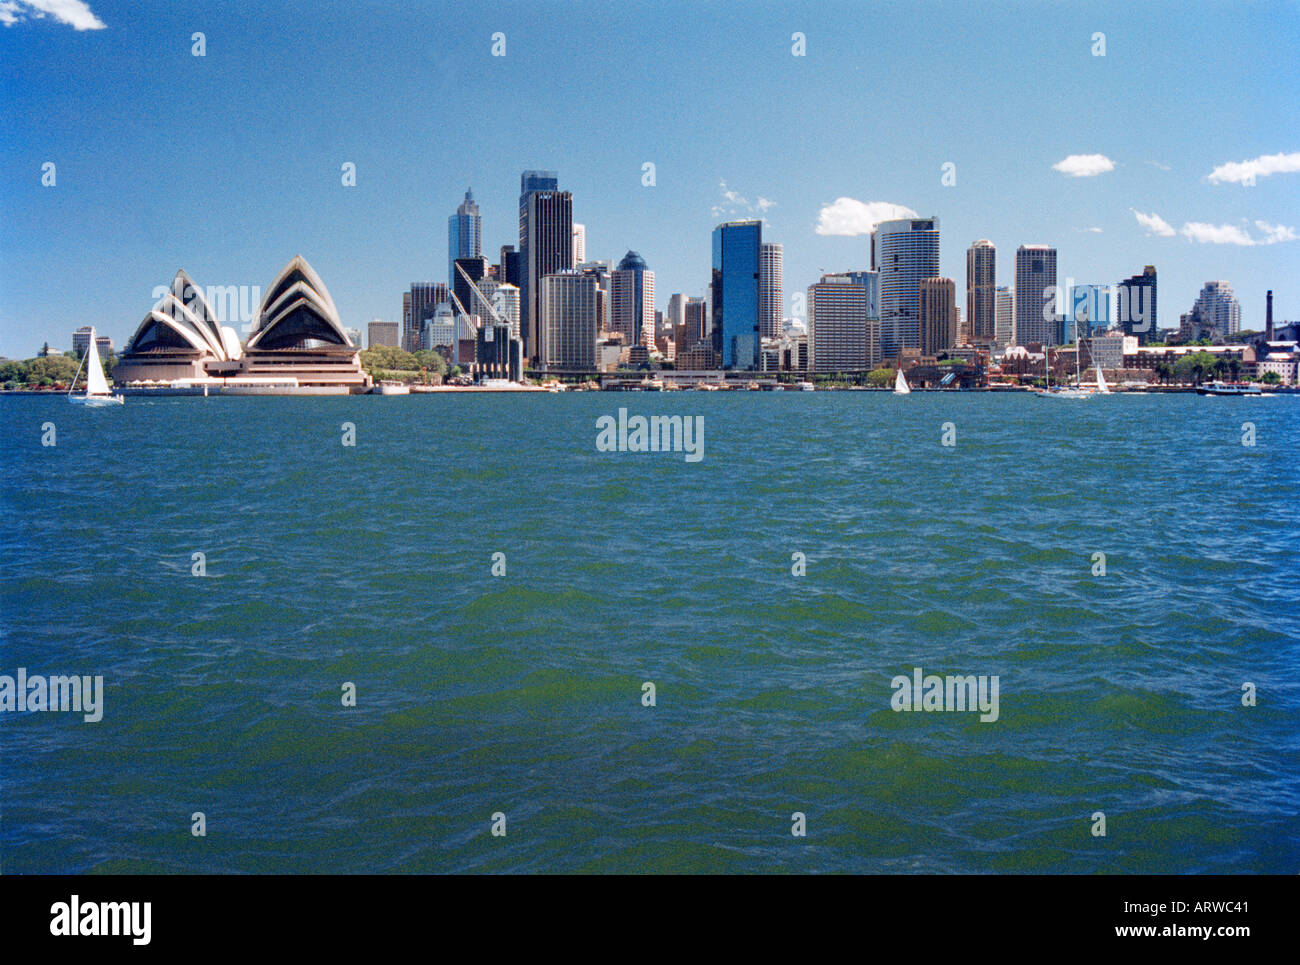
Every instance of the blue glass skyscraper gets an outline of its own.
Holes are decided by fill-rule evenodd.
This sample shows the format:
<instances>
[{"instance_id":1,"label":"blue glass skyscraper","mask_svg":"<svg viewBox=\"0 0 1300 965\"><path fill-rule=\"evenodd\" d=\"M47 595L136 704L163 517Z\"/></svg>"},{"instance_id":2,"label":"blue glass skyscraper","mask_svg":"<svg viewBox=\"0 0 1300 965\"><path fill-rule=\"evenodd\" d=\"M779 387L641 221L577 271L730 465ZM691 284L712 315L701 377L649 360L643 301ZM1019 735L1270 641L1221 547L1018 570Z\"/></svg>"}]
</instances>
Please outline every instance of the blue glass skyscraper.
<instances>
[{"instance_id":1,"label":"blue glass skyscraper","mask_svg":"<svg viewBox=\"0 0 1300 965\"><path fill-rule=\"evenodd\" d=\"M471 190L467 190L464 201L449 219L449 260L448 285L454 287L457 279L454 265L456 258L469 258L481 255L481 219L478 206L473 199Z\"/></svg>"},{"instance_id":2,"label":"blue glass skyscraper","mask_svg":"<svg viewBox=\"0 0 1300 965\"><path fill-rule=\"evenodd\" d=\"M712 238L712 331L714 350L720 355L723 369L753 370L759 368L760 329L759 306L760 258L762 222L755 220L724 223L715 227Z\"/></svg>"}]
</instances>

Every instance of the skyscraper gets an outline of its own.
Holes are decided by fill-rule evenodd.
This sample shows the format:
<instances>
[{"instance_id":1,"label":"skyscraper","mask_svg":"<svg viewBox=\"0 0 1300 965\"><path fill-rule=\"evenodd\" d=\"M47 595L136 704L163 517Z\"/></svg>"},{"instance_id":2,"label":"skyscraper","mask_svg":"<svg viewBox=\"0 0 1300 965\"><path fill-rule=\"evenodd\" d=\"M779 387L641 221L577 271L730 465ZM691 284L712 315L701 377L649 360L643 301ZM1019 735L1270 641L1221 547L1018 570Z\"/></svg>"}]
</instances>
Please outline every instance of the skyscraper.
<instances>
[{"instance_id":1,"label":"skyscraper","mask_svg":"<svg viewBox=\"0 0 1300 965\"><path fill-rule=\"evenodd\" d=\"M513 245L503 245L500 250L499 271L498 277L500 281L519 287L522 281L521 258Z\"/></svg>"},{"instance_id":2,"label":"skyscraper","mask_svg":"<svg viewBox=\"0 0 1300 965\"><path fill-rule=\"evenodd\" d=\"M881 347L884 358L894 358L902 347L920 348L920 332L918 298L921 279L939 276L940 241L939 222L936 217L887 221L879 223L871 235L871 268L879 272L880 286Z\"/></svg>"},{"instance_id":3,"label":"skyscraper","mask_svg":"<svg viewBox=\"0 0 1300 965\"><path fill-rule=\"evenodd\" d=\"M851 271L843 273L849 278L851 283L865 288L868 294L868 316L878 321L880 316L880 272L874 271Z\"/></svg>"},{"instance_id":4,"label":"skyscraper","mask_svg":"<svg viewBox=\"0 0 1300 965\"><path fill-rule=\"evenodd\" d=\"M761 235L762 221L747 220L721 224L715 228L712 237L712 276L711 285L712 333L715 351L720 355L723 369L753 370L759 368L760 331L759 294Z\"/></svg>"},{"instance_id":5,"label":"skyscraper","mask_svg":"<svg viewBox=\"0 0 1300 965\"><path fill-rule=\"evenodd\" d=\"M766 338L781 336L783 326L783 248L782 244L763 242L760 247L759 308L760 336Z\"/></svg>"},{"instance_id":6,"label":"skyscraper","mask_svg":"<svg viewBox=\"0 0 1300 965\"><path fill-rule=\"evenodd\" d=\"M1063 307L1056 300L1056 250L1047 245L1022 245L1016 251L1015 299L1016 343L1023 346L1033 342L1048 345L1059 345L1057 315L1063 315Z\"/></svg>"},{"instance_id":7,"label":"skyscraper","mask_svg":"<svg viewBox=\"0 0 1300 965\"><path fill-rule=\"evenodd\" d=\"M540 311L541 364L544 369L592 370L596 369L596 342L599 323L600 289L597 275L571 270L545 275L541 280L539 305Z\"/></svg>"},{"instance_id":8,"label":"skyscraper","mask_svg":"<svg viewBox=\"0 0 1300 965\"><path fill-rule=\"evenodd\" d=\"M655 344L654 274L636 251L628 251L610 277L610 330L623 333L627 345L640 344L652 349Z\"/></svg>"},{"instance_id":9,"label":"skyscraper","mask_svg":"<svg viewBox=\"0 0 1300 965\"><path fill-rule=\"evenodd\" d=\"M475 257L481 255L481 219L478 206L472 198L472 191L467 189L464 200L449 219L449 261L448 284L454 286L455 278L454 263L457 258Z\"/></svg>"},{"instance_id":10,"label":"skyscraper","mask_svg":"<svg viewBox=\"0 0 1300 965\"><path fill-rule=\"evenodd\" d=\"M540 306L541 280L546 275L573 268L572 194L558 190L558 180L555 171L525 171L522 175L519 219L519 248L521 259L521 325L524 335L525 358L540 360L544 349L539 330L541 318Z\"/></svg>"},{"instance_id":11,"label":"skyscraper","mask_svg":"<svg viewBox=\"0 0 1300 965\"><path fill-rule=\"evenodd\" d=\"M445 283L416 282L411 285L403 306L409 301L409 308L404 319L408 327L403 334L403 347L410 352L424 347L422 341L425 322L433 319L438 305L449 300L448 287Z\"/></svg>"},{"instance_id":12,"label":"skyscraper","mask_svg":"<svg viewBox=\"0 0 1300 965\"><path fill-rule=\"evenodd\" d=\"M479 305L479 299L471 289L471 282L476 283L487 277L488 271L487 259L481 256L457 258L453 264L451 291L459 305L467 315L476 315L485 316L489 313ZM462 270L468 275L469 281L462 275Z\"/></svg>"},{"instance_id":13,"label":"skyscraper","mask_svg":"<svg viewBox=\"0 0 1300 965\"><path fill-rule=\"evenodd\" d=\"M575 223L573 226L573 262L575 265L580 264L586 261L586 248L585 225Z\"/></svg>"},{"instance_id":14,"label":"skyscraper","mask_svg":"<svg viewBox=\"0 0 1300 965\"><path fill-rule=\"evenodd\" d=\"M1137 336L1140 345L1159 342L1157 311L1157 273L1154 266L1147 265L1141 274L1119 282L1116 287L1116 299L1118 322L1126 335Z\"/></svg>"},{"instance_id":15,"label":"skyscraper","mask_svg":"<svg viewBox=\"0 0 1300 965\"><path fill-rule=\"evenodd\" d=\"M1228 281L1219 280L1206 282L1199 294L1194 306L1181 327L1184 337L1190 341L1206 338L1225 341L1240 330L1240 306Z\"/></svg>"},{"instance_id":16,"label":"skyscraper","mask_svg":"<svg viewBox=\"0 0 1300 965\"><path fill-rule=\"evenodd\" d=\"M994 347L1000 351L1016 343L1015 335L1014 306L1014 295L1006 285L995 288L995 326Z\"/></svg>"},{"instance_id":17,"label":"skyscraper","mask_svg":"<svg viewBox=\"0 0 1300 965\"><path fill-rule=\"evenodd\" d=\"M918 311L920 324L921 352L926 355L936 355L949 351L957 342L957 313L955 299L956 288L953 278L933 277L920 281L918 296Z\"/></svg>"},{"instance_id":18,"label":"skyscraper","mask_svg":"<svg viewBox=\"0 0 1300 965\"><path fill-rule=\"evenodd\" d=\"M995 295L996 285L996 248L989 240L978 240L971 245L967 252L967 301L965 331L966 341L981 344L988 344L995 339L996 317Z\"/></svg>"},{"instance_id":19,"label":"skyscraper","mask_svg":"<svg viewBox=\"0 0 1300 965\"><path fill-rule=\"evenodd\" d=\"M1108 286L1089 284L1076 284L1071 288L1069 307L1069 323L1065 340L1067 344L1077 339L1091 337L1094 333L1105 332L1110 327L1110 295Z\"/></svg>"},{"instance_id":20,"label":"skyscraper","mask_svg":"<svg viewBox=\"0 0 1300 965\"><path fill-rule=\"evenodd\" d=\"M879 320L870 314L871 301L868 290L862 285L854 283L850 274L828 274L807 290L807 326L808 364L811 371L824 373L869 371L880 363Z\"/></svg>"}]
</instances>

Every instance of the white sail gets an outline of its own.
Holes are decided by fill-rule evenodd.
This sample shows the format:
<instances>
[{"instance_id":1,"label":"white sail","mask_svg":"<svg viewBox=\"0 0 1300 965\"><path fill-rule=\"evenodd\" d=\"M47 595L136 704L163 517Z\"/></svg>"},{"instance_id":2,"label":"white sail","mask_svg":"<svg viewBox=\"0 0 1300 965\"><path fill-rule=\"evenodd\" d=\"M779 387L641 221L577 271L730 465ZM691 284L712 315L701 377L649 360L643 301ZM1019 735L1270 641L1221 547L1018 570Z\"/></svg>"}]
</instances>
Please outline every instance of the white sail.
<instances>
[{"instance_id":1,"label":"white sail","mask_svg":"<svg viewBox=\"0 0 1300 965\"><path fill-rule=\"evenodd\" d=\"M99 357L96 344L94 331L92 329L85 361L87 377L87 395L108 395L110 392Z\"/></svg>"},{"instance_id":2,"label":"white sail","mask_svg":"<svg viewBox=\"0 0 1300 965\"><path fill-rule=\"evenodd\" d=\"M1097 391L1101 394L1109 394L1111 391L1098 364L1096 370L1097 385L1098 387Z\"/></svg>"},{"instance_id":3,"label":"white sail","mask_svg":"<svg viewBox=\"0 0 1300 965\"><path fill-rule=\"evenodd\" d=\"M905 394L911 391L903 374L901 368L897 370L894 393Z\"/></svg>"}]
</instances>

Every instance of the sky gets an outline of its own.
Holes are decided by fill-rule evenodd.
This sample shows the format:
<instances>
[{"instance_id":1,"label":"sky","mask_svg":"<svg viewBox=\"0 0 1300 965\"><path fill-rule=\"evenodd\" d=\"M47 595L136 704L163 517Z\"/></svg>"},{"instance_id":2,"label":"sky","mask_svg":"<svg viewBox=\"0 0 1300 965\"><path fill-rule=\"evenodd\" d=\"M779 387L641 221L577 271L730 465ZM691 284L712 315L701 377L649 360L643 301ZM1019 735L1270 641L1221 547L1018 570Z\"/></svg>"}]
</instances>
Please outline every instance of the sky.
<instances>
[{"instance_id":1,"label":"sky","mask_svg":"<svg viewBox=\"0 0 1300 965\"><path fill-rule=\"evenodd\" d=\"M348 327L401 318L401 293L414 281L446 281L447 220L470 186L481 208L484 255L517 241L519 176L524 169L555 169L587 234L587 257L616 260L635 248L654 271L658 307L674 292L703 295L710 268L710 231L721 221L761 216L766 240L784 244L786 307L824 272L868 268L870 223L900 208L941 219L941 271L965 290L965 248L983 237L997 245L997 284L1010 284L1018 244L1054 245L1060 281L1109 284L1157 265L1161 326L1174 327L1206 280L1227 279L1241 301L1243 328L1262 328L1266 288L1275 290L1275 317L1300 320L1300 77L1295 68L1300 8L1298 3L889 2L458 2L162 3L95 0L0 0L0 356L31 357L45 341L67 350L74 328L89 323L122 346L179 267L203 286L266 287L295 253L316 267ZM355 186L343 185L343 164L355 164ZM504 34L504 56L492 56L496 33Z\"/></svg>"}]
</instances>

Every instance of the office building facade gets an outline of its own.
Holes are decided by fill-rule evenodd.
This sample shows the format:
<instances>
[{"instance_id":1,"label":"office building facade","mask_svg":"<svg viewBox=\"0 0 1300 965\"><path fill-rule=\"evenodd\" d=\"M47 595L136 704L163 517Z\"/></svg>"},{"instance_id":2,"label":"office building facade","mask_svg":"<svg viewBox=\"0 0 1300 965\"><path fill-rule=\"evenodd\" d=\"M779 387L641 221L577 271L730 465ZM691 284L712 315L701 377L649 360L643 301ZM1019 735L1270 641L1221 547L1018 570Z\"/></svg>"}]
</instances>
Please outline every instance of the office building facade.
<instances>
[{"instance_id":1,"label":"office building facade","mask_svg":"<svg viewBox=\"0 0 1300 965\"><path fill-rule=\"evenodd\" d=\"M920 348L919 293L922 279L937 277L940 271L940 232L938 218L931 217L888 221L879 223L871 235L871 268L879 273L881 334L882 354L887 358L895 357L901 348Z\"/></svg>"},{"instance_id":2,"label":"office building facade","mask_svg":"<svg viewBox=\"0 0 1300 965\"><path fill-rule=\"evenodd\" d=\"M759 296L761 237L762 221L749 220L724 223L716 227L712 235L711 328L714 348L724 369L753 370L759 368L760 330Z\"/></svg>"},{"instance_id":3,"label":"office building facade","mask_svg":"<svg viewBox=\"0 0 1300 965\"><path fill-rule=\"evenodd\" d=\"M1058 317L1063 314L1063 307L1056 302L1057 282L1057 251L1047 245L1022 245L1017 249L1015 275L1015 322L1017 344L1024 346L1034 343L1049 345L1059 344Z\"/></svg>"}]
</instances>

